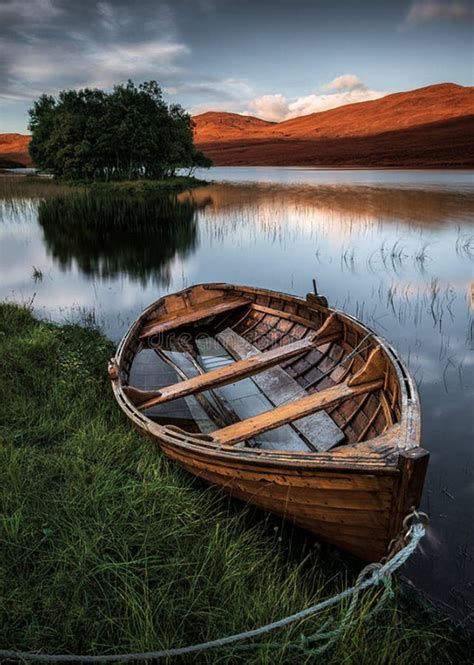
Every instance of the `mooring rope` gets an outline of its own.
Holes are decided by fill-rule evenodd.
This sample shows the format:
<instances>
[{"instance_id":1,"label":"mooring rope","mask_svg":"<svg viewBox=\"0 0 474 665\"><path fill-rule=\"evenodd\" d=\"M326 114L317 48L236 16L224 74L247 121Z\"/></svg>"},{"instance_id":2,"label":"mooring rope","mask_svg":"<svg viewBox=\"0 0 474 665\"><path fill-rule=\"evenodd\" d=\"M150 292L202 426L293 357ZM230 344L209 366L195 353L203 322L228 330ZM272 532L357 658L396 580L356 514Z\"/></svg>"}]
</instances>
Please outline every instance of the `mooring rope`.
<instances>
[{"instance_id":1,"label":"mooring rope","mask_svg":"<svg viewBox=\"0 0 474 665\"><path fill-rule=\"evenodd\" d=\"M309 617L338 603L352 595L351 603L338 628L332 631L327 631L327 623L316 633L307 637L302 637L301 643L292 645L295 648L306 648L310 643L327 639L328 643L311 652L317 653L327 649L344 630L356 606L358 597L362 591L381 582L385 584L385 590L381 600L385 599L390 593L389 581L392 574L405 563L414 552L425 533L424 514L414 511L408 516L411 520L407 532L400 536L400 543L407 543L383 564L370 564L361 571L354 585L336 595L303 610L258 628L194 645L149 652L97 656L65 654L50 655L12 650L0 650L0 657L18 658L25 661L46 662L69 662L102 663L120 661L127 662L153 660L193 654L222 647L263 635L270 632ZM254 648L258 643L251 645L243 645L243 648Z\"/></svg>"}]
</instances>

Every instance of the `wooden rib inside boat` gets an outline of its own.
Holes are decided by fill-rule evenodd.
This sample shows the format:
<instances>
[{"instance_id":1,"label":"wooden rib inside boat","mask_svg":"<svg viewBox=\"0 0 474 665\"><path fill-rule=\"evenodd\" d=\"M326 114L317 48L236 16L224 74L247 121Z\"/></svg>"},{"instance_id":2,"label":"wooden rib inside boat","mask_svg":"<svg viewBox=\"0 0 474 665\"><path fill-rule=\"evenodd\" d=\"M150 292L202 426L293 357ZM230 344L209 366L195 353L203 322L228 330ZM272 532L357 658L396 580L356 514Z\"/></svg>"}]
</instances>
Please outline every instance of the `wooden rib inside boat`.
<instances>
[{"instance_id":1,"label":"wooden rib inside boat","mask_svg":"<svg viewBox=\"0 0 474 665\"><path fill-rule=\"evenodd\" d=\"M429 453L420 447L420 412L415 384L393 349L365 325L346 314L329 308L324 297L309 294L306 299L262 289L224 284L202 284L162 298L147 308L127 332L108 368L117 402L136 427L156 440L163 453L194 474L238 498L275 513L367 561L376 561L386 554L390 542L399 534L405 514L419 505Z\"/></svg>"}]
</instances>

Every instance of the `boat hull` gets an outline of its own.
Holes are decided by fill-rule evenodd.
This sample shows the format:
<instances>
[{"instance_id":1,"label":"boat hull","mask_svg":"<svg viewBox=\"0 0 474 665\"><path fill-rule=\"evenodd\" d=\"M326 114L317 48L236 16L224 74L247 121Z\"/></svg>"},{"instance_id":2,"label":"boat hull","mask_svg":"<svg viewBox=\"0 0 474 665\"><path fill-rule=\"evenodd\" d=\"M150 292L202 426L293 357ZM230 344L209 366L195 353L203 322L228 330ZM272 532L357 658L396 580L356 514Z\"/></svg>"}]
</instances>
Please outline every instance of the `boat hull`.
<instances>
[{"instance_id":1,"label":"boat hull","mask_svg":"<svg viewBox=\"0 0 474 665\"><path fill-rule=\"evenodd\" d=\"M285 461L252 460L199 450L190 450L180 444L176 445L156 439L165 455L179 464L187 471L207 482L217 486L233 497L278 515L302 528L366 561L377 561L387 553L388 546L393 536L401 527L401 520L396 516L404 514L410 509L409 502L419 502L419 496L407 496L407 505L400 510L398 499L403 476L399 467L392 465L370 471L353 468L326 469L304 462L291 466ZM426 465L422 458L419 463Z\"/></svg>"}]
</instances>

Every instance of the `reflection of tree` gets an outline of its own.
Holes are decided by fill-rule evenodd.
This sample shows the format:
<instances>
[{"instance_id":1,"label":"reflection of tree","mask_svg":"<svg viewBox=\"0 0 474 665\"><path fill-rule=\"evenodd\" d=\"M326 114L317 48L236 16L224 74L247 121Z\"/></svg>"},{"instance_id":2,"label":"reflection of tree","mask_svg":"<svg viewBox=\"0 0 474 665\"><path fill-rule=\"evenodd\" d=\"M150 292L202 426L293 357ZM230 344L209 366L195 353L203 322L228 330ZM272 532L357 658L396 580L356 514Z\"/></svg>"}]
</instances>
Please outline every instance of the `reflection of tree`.
<instances>
[{"instance_id":1,"label":"reflection of tree","mask_svg":"<svg viewBox=\"0 0 474 665\"><path fill-rule=\"evenodd\" d=\"M167 284L170 279L170 265L175 257L184 257L196 247L198 241L196 216L197 204L192 201L178 201L175 196L151 194L143 196L88 193L50 198L41 202L38 209L39 223L43 230L45 244L54 259L65 269L75 262L83 274L93 277L107 278L125 274L145 285L149 280Z\"/></svg>"}]
</instances>

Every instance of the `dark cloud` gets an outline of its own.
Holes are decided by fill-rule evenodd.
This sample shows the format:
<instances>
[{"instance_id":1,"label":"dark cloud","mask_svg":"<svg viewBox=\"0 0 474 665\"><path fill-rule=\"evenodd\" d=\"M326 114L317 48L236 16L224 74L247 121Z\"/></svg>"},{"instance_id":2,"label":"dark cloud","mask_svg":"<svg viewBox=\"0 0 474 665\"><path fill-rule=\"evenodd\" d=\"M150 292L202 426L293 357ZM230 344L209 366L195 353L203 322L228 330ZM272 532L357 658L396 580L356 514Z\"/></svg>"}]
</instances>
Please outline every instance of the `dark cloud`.
<instances>
[{"instance_id":1,"label":"dark cloud","mask_svg":"<svg viewBox=\"0 0 474 665\"><path fill-rule=\"evenodd\" d=\"M95 2L67 3L56 0L8 0L0 9L4 34L1 49L3 68L0 93L7 97L30 98L42 91L54 92L65 86L95 86L108 87L127 78L158 76L165 83L172 80L180 71L179 59L190 51L177 37L172 12L166 3L141 3L139 21L132 5L101 0Z\"/></svg>"}]
</instances>

